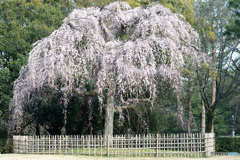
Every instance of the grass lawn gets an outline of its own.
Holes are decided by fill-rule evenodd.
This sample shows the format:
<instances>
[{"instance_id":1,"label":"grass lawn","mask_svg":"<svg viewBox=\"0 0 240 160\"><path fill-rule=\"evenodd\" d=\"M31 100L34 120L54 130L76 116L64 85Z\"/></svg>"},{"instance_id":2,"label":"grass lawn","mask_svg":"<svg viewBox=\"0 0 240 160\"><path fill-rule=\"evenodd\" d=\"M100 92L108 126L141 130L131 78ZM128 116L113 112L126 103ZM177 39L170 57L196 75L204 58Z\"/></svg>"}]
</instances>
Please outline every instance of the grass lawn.
<instances>
[{"instance_id":1,"label":"grass lawn","mask_svg":"<svg viewBox=\"0 0 240 160\"><path fill-rule=\"evenodd\" d=\"M141 149L143 148L137 149L133 148L127 149L109 149L109 153L105 148L99 149L101 148L85 148L83 149L52 149L48 150L46 149L44 150L40 149L40 154L44 153L45 154L53 154L58 153L56 154L75 155L94 156L102 156L107 157L108 154L111 157L156 157L156 149ZM188 154L187 151L183 152L184 151L172 151L172 152L169 150L158 150L158 156L161 157L204 157L204 153L196 153L198 152ZM39 153L35 150L36 151L31 151L31 150L27 153L32 154L37 154Z\"/></svg>"}]
</instances>

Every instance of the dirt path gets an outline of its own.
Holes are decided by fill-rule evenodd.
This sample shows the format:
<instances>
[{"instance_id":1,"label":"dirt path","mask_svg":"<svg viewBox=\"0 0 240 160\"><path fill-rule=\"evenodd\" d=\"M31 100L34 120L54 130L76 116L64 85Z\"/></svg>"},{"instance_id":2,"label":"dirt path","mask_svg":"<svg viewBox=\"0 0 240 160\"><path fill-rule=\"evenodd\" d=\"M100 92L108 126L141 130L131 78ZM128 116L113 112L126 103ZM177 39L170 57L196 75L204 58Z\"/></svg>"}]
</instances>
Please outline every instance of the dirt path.
<instances>
[{"instance_id":1,"label":"dirt path","mask_svg":"<svg viewBox=\"0 0 240 160\"><path fill-rule=\"evenodd\" d=\"M162 158L134 158L110 157L97 157L81 156L63 155L38 155L14 154L1 154L0 156L0 160L133 160L131 159L136 160L240 160L240 156L223 156L207 158L178 158L174 157Z\"/></svg>"}]
</instances>

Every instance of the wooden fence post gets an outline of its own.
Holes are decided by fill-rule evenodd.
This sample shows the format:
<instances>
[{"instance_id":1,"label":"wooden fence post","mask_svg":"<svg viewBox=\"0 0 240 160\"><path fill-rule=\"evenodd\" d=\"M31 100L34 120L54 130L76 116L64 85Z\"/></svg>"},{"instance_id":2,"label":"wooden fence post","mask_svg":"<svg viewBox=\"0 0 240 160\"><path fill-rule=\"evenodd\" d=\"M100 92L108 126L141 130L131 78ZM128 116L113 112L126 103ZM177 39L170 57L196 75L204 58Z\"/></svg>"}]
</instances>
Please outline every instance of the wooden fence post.
<instances>
[{"instance_id":1,"label":"wooden fence post","mask_svg":"<svg viewBox=\"0 0 240 160\"><path fill-rule=\"evenodd\" d=\"M109 135L107 135L107 156L109 156Z\"/></svg>"},{"instance_id":2,"label":"wooden fence post","mask_svg":"<svg viewBox=\"0 0 240 160\"><path fill-rule=\"evenodd\" d=\"M78 138L78 134L77 136L77 142L76 146L77 144L76 148L77 148L76 153L78 156L78 146L79 142L78 144L79 139Z\"/></svg>"},{"instance_id":3,"label":"wooden fence post","mask_svg":"<svg viewBox=\"0 0 240 160\"><path fill-rule=\"evenodd\" d=\"M156 138L156 157L158 157L158 147L159 143L158 139L159 135L157 133Z\"/></svg>"},{"instance_id":4,"label":"wooden fence post","mask_svg":"<svg viewBox=\"0 0 240 160\"><path fill-rule=\"evenodd\" d=\"M172 134L170 134L170 154L172 158L172 143L173 145L172 140Z\"/></svg>"},{"instance_id":5,"label":"wooden fence post","mask_svg":"<svg viewBox=\"0 0 240 160\"><path fill-rule=\"evenodd\" d=\"M17 144L17 136L13 136L13 153L18 153L17 146L16 148Z\"/></svg>"},{"instance_id":6,"label":"wooden fence post","mask_svg":"<svg viewBox=\"0 0 240 160\"><path fill-rule=\"evenodd\" d=\"M49 155L51 151L51 149L50 151L51 147L50 144L51 146L51 139L50 134L48 137L49 141L48 146L49 144L48 148L49 146Z\"/></svg>"},{"instance_id":7,"label":"wooden fence post","mask_svg":"<svg viewBox=\"0 0 240 160\"><path fill-rule=\"evenodd\" d=\"M28 151L28 144L29 146L28 142L29 144L28 140L28 136L26 136L26 153L30 153Z\"/></svg>"}]
</instances>

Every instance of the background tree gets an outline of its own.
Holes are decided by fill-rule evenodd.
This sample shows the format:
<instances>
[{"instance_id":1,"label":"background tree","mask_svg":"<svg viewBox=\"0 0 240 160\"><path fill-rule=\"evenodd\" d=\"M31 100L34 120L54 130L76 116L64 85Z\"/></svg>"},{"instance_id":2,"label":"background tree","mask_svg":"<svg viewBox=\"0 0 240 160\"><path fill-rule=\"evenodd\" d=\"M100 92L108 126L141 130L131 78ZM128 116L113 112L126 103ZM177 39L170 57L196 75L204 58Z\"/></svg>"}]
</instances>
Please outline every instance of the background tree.
<instances>
[{"instance_id":1,"label":"background tree","mask_svg":"<svg viewBox=\"0 0 240 160\"><path fill-rule=\"evenodd\" d=\"M13 94L13 84L14 80L18 77L21 66L26 63L29 51L32 49L32 45L38 40L49 35L53 31L61 25L64 18L71 10L71 6L66 7L65 1L48 1L36 0L32 1L26 0L16 0L14 1L8 0L0 2L0 11L0 75L1 73L0 82L0 115L1 113L0 120L1 126L7 126L8 120L8 108L11 98Z\"/></svg>"},{"instance_id":2,"label":"background tree","mask_svg":"<svg viewBox=\"0 0 240 160\"><path fill-rule=\"evenodd\" d=\"M198 28L202 42L202 50L209 54L209 55L213 56L211 66L205 66L204 72L198 70L199 75L199 79L202 97L204 101L205 106L207 115L207 120L206 131L209 132L213 129L213 120L216 109L218 108L220 104L224 103L223 99L226 99L228 96L232 98L232 93L236 90L239 83L239 73L235 66L234 66L232 62L236 61L232 56L236 50L238 45L239 45L239 41L230 39L226 36L224 36L225 28L230 19L232 15L232 12L230 12L226 1L197 1L197 7L196 11L198 19L197 23L200 28ZM213 83L211 93L209 87L209 82ZM215 62L215 58L214 53L216 56L216 64ZM227 81L231 81L231 83L227 83ZM216 89L216 95L215 92L215 87ZM205 74L200 74L200 72ZM239 60L237 63L239 64Z\"/></svg>"},{"instance_id":3,"label":"background tree","mask_svg":"<svg viewBox=\"0 0 240 160\"><path fill-rule=\"evenodd\" d=\"M227 29L226 33L229 37L230 36L234 38L238 38L239 40L240 36L240 10L239 12L240 6L240 0L228 0L230 9L234 12L234 16L233 17L229 22L227 25L226 29Z\"/></svg>"},{"instance_id":4,"label":"background tree","mask_svg":"<svg viewBox=\"0 0 240 160\"><path fill-rule=\"evenodd\" d=\"M195 13L193 5L194 4L194 0L160 0L159 2L163 4L165 6L169 8L175 13L182 14L191 25L193 25L195 20Z\"/></svg>"}]
</instances>

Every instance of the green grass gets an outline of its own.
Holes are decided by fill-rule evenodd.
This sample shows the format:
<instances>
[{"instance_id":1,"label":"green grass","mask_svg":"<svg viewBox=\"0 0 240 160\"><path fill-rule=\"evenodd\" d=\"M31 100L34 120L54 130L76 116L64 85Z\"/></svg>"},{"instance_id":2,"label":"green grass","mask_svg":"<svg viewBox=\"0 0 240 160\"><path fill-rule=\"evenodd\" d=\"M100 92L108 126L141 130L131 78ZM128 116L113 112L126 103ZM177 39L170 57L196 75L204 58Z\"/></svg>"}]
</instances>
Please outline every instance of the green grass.
<instances>
[{"instance_id":1,"label":"green grass","mask_svg":"<svg viewBox=\"0 0 240 160\"><path fill-rule=\"evenodd\" d=\"M129 149L117 149L109 148L109 152L107 152L107 149L103 148L102 147L102 151L100 148L91 148L79 149L75 148L77 149L52 149L44 150L44 152L41 148L39 151L40 151L39 154L62 154L69 155L73 154L82 155L101 156L105 156L109 155L109 157L156 157L156 149L137 149L133 148ZM169 150L158 150L158 156L161 157L205 157L204 154L205 153L192 153L180 152L174 151L174 153ZM29 154L34 153L32 154L38 154L37 150L36 150L32 152L30 149Z\"/></svg>"}]
</instances>

